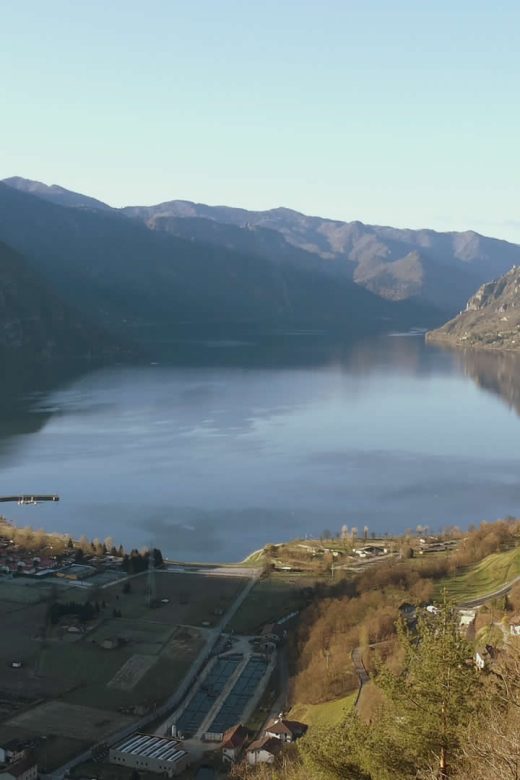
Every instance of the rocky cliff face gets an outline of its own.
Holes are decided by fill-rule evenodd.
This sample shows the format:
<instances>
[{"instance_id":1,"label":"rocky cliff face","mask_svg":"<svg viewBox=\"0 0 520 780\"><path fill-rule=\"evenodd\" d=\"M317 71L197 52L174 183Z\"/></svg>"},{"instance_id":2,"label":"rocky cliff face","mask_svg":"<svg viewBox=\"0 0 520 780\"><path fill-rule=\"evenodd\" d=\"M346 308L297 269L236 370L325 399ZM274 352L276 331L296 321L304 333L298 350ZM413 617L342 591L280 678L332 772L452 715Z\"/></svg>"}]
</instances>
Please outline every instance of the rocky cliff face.
<instances>
[{"instance_id":1,"label":"rocky cliff face","mask_svg":"<svg viewBox=\"0 0 520 780\"><path fill-rule=\"evenodd\" d=\"M470 299L464 311L440 328L427 334L428 340L446 342L457 346L478 347L520 350L520 266L515 266L501 278L482 285Z\"/></svg>"}]
</instances>

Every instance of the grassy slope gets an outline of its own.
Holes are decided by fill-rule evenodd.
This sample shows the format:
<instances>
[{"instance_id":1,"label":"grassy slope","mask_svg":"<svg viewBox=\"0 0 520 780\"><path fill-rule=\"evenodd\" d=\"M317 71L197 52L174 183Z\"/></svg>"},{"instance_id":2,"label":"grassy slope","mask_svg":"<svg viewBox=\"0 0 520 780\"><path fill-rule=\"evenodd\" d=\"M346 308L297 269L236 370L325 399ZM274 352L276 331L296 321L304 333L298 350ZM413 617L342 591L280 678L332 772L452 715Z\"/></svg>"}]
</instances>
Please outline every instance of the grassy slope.
<instances>
[{"instance_id":1,"label":"grassy slope","mask_svg":"<svg viewBox=\"0 0 520 780\"><path fill-rule=\"evenodd\" d=\"M310 726L330 726L340 723L345 714L353 705L356 697L356 693L352 693L345 697L335 700L318 704L297 704L291 710L288 716L289 718L303 722Z\"/></svg>"},{"instance_id":2,"label":"grassy slope","mask_svg":"<svg viewBox=\"0 0 520 780\"><path fill-rule=\"evenodd\" d=\"M449 596L458 601L466 601L490 594L506 585L520 575L520 547L504 552L491 554L476 564L470 567L462 574L444 579L439 583L438 593L445 587Z\"/></svg>"}]
</instances>

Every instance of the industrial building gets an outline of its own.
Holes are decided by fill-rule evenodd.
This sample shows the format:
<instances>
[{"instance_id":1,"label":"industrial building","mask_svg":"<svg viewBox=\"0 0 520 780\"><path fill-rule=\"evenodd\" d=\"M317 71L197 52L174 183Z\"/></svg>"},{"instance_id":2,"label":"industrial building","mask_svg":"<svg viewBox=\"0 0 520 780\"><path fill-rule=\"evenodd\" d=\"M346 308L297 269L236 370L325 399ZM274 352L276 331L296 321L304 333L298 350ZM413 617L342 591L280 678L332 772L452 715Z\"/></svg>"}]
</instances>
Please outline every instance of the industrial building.
<instances>
[{"instance_id":1,"label":"industrial building","mask_svg":"<svg viewBox=\"0 0 520 780\"><path fill-rule=\"evenodd\" d=\"M189 765L189 754L183 750L179 741L172 738L135 733L116 746L110 749L109 762L139 770L161 773L166 773L170 778L180 774Z\"/></svg>"}]
</instances>

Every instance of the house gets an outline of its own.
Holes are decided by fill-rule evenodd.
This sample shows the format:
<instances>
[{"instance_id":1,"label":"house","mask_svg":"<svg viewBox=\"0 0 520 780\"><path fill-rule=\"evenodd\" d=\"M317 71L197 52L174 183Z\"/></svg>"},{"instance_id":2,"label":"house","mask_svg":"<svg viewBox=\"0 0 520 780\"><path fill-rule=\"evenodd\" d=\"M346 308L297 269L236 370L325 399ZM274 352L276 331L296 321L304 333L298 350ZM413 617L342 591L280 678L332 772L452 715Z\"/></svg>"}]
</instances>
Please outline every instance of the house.
<instances>
[{"instance_id":1,"label":"house","mask_svg":"<svg viewBox=\"0 0 520 780\"><path fill-rule=\"evenodd\" d=\"M260 739L252 743L249 747L246 754L247 762L251 765L256 765L262 763L272 764L276 757L283 747L283 742L275 737L269 737L265 736Z\"/></svg>"},{"instance_id":2,"label":"house","mask_svg":"<svg viewBox=\"0 0 520 780\"><path fill-rule=\"evenodd\" d=\"M511 618L510 623L510 636L520 636L520 614L516 614Z\"/></svg>"},{"instance_id":3,"label":"house","mask_svg":"<svg viewBox=\"0 0 520 780\"><path fill-rule=\"evenodd\" d=\"M222 751L222 757L224 761L232 763L236 761L249 736L248 730L241 724L238 724L228 729L224 734L221 747Z\"/></svg>"},{"instance_id":4,"label":"house","mask_svg":"<svg viewBox=\"0 0 520 780\"><path fill-rule=\"evenodd\" d=\"M7 764L1 772L0 770L0 780L37 780L38 772L37 764L30 757L24 757L12 763Z\"/></svg>"},{"instance_id":5,"label":"house","mask_svg":"<svg viewBox=\"0 0 520 780\"><path fill-rule=\"evenodd\" d=\"M276 718L269 722L265 729L264 733L266 737L273 737L285 743L290 743L294 741L305 734L307 727L305 724L299 722L280 718Z\"/></svg>"}]
</instances>

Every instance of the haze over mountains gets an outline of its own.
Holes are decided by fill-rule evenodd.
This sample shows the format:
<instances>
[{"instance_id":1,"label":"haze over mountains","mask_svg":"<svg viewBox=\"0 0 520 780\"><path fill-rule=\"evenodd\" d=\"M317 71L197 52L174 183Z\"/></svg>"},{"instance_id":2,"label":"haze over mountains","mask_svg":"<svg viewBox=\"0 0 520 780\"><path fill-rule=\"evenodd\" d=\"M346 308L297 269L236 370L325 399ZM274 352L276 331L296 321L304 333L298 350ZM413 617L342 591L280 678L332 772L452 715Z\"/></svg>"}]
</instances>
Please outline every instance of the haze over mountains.
<instances>
[{"instance_id":1,"label":"haze over mountains","mask_svg":"<svg viewBox=\"0 0 520 780\"><path fill-rule=\"evenodd\" d=\"M16 177L0 182L0 239L24 256L28 268L85 321L125 339L155 342L195 329L209 333L226 333L239 328L276 332L285 329L311 329L352 336L388 329L438 325L457 312L480 284L503 273L520 261L520 246L472 233L438 233L427 230L404 230L309 217L283 207L261 212L175 201L152 206L114 209L99 200L60 188Z\"/></svg>"}]
</instances>

